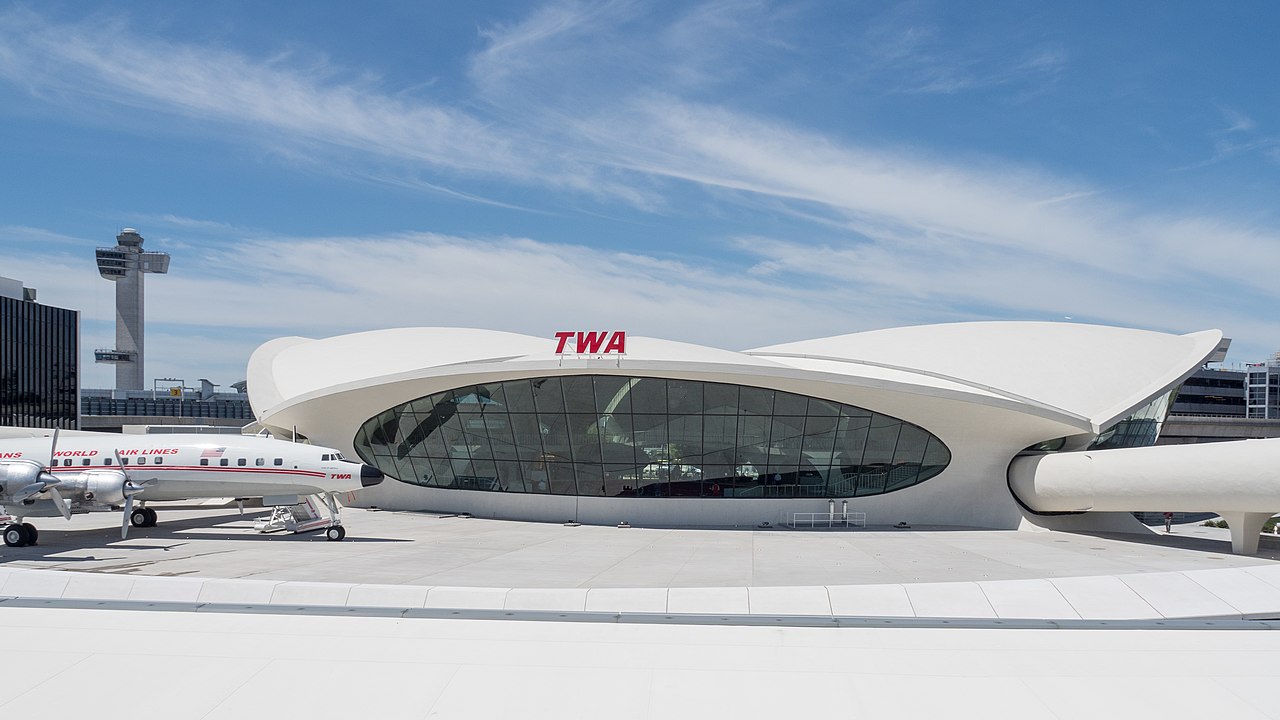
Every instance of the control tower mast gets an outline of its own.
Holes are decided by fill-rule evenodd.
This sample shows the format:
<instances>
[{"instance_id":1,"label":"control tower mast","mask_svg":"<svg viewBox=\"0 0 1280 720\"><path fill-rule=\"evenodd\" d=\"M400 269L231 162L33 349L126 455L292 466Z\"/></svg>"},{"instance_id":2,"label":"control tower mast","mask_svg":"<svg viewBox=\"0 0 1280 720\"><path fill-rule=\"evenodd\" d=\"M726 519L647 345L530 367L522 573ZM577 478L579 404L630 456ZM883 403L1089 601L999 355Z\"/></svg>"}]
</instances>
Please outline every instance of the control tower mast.
<instances>
[{"instance_id":1,"label":"control tower mast","mask_svg":"<svg viewBox=\"0 0 1280 720\"><path fill-rule=\"evenodd\" d=\"M116 364L116 390L144 390L144 273L168 273L170 257L167 253L142 250L143 238L134 228L125 228L117 237L117 246L96 249L97 265L101 276L116 283L116 344L114 349L100 349L95 351L95 360L100 363Z\"/></svg>"}]
</instances>

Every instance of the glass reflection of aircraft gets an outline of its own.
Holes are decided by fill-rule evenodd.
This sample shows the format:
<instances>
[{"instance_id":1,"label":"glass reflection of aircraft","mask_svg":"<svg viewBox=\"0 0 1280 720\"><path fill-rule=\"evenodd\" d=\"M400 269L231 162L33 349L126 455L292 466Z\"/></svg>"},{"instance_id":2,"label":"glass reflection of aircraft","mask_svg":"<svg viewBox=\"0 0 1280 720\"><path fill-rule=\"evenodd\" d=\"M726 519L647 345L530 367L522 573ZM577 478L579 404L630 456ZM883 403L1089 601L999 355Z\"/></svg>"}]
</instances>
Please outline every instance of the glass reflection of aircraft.
<instances>
[{"instance_id":1,"label":"glass reflection of aircraft","mask_svg":"<svg viewBox=\"0 0 1280 720\"><path fill-rule=\"evenodd\" d=\"M340 540L346 535L340 521L336 494L381 483L384 475L376 468L343 459L338 450L260 437L184 434L130 436L107 433L81 433L59 439L57 431L51 437L0 438L0 503L13 519L2 531L6 546L35 544L39 532L23 519L27 517L49 517L99 511L123 511L121 536L126 538L129 527L154 527L157 513L146 502L216 498L264 498L264 504L287 506L305 503L305 496L320 495L328 507L329 521L319 523L329 540Z\"/></svg>"}]
</instances>

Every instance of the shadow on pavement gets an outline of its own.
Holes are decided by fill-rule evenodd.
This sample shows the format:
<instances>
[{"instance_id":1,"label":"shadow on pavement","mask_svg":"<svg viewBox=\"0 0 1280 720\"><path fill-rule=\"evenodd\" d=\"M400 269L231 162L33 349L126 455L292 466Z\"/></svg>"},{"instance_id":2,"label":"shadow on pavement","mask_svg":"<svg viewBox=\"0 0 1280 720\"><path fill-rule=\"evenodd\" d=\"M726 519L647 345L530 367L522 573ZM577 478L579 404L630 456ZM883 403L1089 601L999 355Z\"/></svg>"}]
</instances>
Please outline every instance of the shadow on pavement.
<instances>
[{"instance_id":1,"label":"shadow on pavement","mask_svg":"<svg viewBox=\"0 0 1280 720\"><path fill-rule=\"evenodd\" d=\"M175 518L166 519L162 513L158 526L144 528L130 527L127 540L120 539L120 526L104 527L59 529L57 523L62 522L61 518L41 518L38 525L39 537L36 545L20 547L0 546L0 565L10 562L46 560L60 564L99 562L108 559L128 560L130 552L175 550L180 548L189 553L192 545L204 540L285 543L329 542L321 530L298 534L283 532L265 534L253 530L253 522L268 515L266 510L245 511L244 516L222 514L215 516ZM349 534L340 542L358 544L406 543L412 540L392 538L364 538ZM54 557L72 551L90 552L103 551L107 556L71 557ZM231 550L209 548L213 552L227 552ZM347 525L348 534L354 529Z\"/></svg>"}]
</instances>

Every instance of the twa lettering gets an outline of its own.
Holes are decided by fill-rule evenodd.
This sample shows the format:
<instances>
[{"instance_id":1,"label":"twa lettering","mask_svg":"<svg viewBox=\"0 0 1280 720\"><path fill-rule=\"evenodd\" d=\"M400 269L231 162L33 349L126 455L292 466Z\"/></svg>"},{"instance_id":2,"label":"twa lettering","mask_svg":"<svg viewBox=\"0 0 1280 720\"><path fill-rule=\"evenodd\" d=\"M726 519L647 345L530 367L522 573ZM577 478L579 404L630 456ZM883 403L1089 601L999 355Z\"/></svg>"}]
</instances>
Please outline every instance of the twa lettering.
<instances>
[{"instance_id":1,"label":"twa lettering","mask_svg":"<svg viewBox=\"0 0 1280 720\"><path fill-rule=\"evenodd\" d=\"M346 474L331 474L330 476L332 479L343 480L343 479L348 480L352 479L352 474L348 473Z\"/></svg>"},{"instance_id":2,"label":"twa lettering","mask_svg":"<svg viewBox=\"0 0 1280 720\"><path fill-rule=\"evenodd\" d=\"M625 331L590 331L586 332L578 331L561 331L554 334L557 340L555 354L625 354L626 335ZM570 341L577 339L572 350L566 348Z\"/></svg>"},{"instance_id":3,"label":"twa lettering","mask_svg":"<svg viewBox=\"0 0 1280 720\"><path fill-rule=\"evenodd\" d=\"M98 455L98 450L65 450L55 452L55 457L94 457Z\"/></svg>"},{"instance_id":4,"label":"twa lettering","mask_svg":"<svg viewBox=\"0 0 1280 720\"><path fill-rule=\"evenodd\" d=\"M180 451L176 448L151 448L149 449L128 449L120 450L119 453L122 456L151 455L174 455Z\"/></svg>"},{"instance_id":5,"label":"twa lettering","mask_svg":"<svg viewBox=\"0 0 1280 720\"><path fill-rule=\"evenodd\" d=\"M22 458L23 454L22 452L0 452L0 459L17 459Z\"/></svg>"}]
</instances>

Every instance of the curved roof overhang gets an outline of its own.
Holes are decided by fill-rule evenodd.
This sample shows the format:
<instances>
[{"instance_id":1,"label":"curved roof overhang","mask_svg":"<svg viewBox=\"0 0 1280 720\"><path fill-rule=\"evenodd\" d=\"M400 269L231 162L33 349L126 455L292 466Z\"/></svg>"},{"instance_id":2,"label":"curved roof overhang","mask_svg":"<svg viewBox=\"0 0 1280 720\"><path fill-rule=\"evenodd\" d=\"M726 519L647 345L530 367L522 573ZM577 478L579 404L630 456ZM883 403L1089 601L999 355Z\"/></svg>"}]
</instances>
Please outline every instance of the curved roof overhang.
<instances>
[{"instance_id":1,"label":"curved roof overhang","mask_svg":"<svg viewBox=\"0 0 1280 720\"><path fill-rule=\"evenodd\" d=\"M807 369L846 364L854 374L886 369L961 384L1036 408L1087 421L1089 431L1097 433L1176 387L1212 356L1223 338L1218 329L1178 335L1133 329L1071 323L1021 322L977 322L895 328L777 345L745 351L747 355Z\"/></svg>"}]
</instances>

